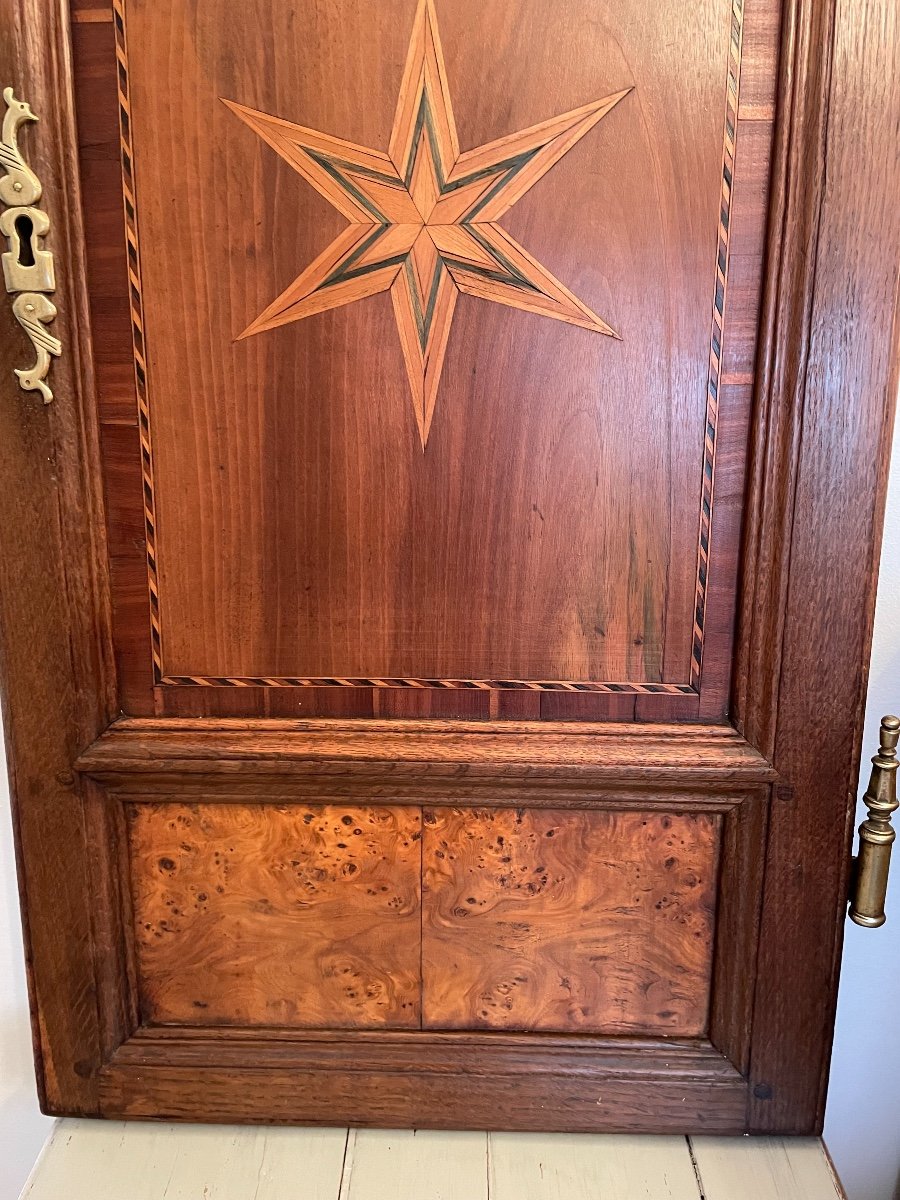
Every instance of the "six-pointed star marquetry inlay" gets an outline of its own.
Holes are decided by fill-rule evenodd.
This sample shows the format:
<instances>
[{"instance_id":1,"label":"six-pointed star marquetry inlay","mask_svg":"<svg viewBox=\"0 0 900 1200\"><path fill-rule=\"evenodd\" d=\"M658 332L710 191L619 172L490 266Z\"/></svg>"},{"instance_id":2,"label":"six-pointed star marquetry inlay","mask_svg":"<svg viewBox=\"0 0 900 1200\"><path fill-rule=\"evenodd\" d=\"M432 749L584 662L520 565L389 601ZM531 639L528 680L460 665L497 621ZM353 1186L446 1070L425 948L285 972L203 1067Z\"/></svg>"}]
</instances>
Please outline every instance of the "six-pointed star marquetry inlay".
<instances>
[{"instance_id":1,"label":"six-pointed star marquetry inlay","mask_svg":"<svg viewBox=\"0 0 900 1200\"><path fill-rule=\"evenodd\" d=\"M423 449L427 442L455 306L460 292L550 317L617 338L616 333L513 239L498 222L520 198L632 89L625 89L520 132L460 154L444 62L432 0L420 0L387 155L225 100L228 106L351 222L348 226L240 336L247 337L390 289Z\"/></svg>"}]
</instances>

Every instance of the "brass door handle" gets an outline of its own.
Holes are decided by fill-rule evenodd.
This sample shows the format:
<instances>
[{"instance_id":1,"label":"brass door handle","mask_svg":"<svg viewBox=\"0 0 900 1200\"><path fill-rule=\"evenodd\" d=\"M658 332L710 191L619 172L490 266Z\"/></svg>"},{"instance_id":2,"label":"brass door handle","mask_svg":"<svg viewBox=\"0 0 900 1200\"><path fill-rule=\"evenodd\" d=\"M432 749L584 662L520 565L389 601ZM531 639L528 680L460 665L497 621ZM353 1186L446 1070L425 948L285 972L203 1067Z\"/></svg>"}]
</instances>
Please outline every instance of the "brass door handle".
<instances>
[{"instance_id":1,"label":"brass door handle","mask_svg":"<svg viewBox=\"0 0 900 1200\"><path fill-rule=\"evenodd\" d=\"M859 925L872 928L881 926L887 920L884 910L892 845L896 836L891 824L892 813L898 808L897 791L897 746L900 735L900 718L886 715L881 722L879 752L872 760L872 771L868 787L863 799L869 813L859 828L859 853L854 861L849 912L850 919Z\"/></svg>"},{"instance_id":2,"label":"brass door handle","mask_svg":"<svg viewBox=\"0 0 900 1200\"><path fill-rule=\"evenodd\" d=\"M8 249L1 257L6 290L15 296L12 305L13 313L33 344L36 360L32 367L14 370L23 390L40 392L46 404L52 400L54 394L46 381L52 356L61 354L61 343L44 326L56 316L56 309L46 294L55 291L53 254L43 248L43 239L50 229L50 218L38 206L42 191L40 180L24 159L17 140L20 126L38 120L28 104L16 98L10 86L2 92L7 107L0 137L0 166L5 172L0 178L0 201L7 206L0 214L0 231L7 239Z\"/></svg>"}]
</instances>

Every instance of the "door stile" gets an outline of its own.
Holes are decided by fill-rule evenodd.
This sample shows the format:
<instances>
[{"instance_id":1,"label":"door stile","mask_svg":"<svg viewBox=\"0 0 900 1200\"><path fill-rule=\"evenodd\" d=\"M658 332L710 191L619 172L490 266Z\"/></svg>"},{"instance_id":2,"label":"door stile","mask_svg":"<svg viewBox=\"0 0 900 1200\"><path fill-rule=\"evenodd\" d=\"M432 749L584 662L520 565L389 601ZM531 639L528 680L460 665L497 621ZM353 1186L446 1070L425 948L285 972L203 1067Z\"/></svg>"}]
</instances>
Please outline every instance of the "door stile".
<instances>
[{"instance_id":1,"label":"door stile","mask_svg":"<svg viewBox=\"0 0 900 1200\"><path fill-rule=\"evenodd\" d=\"M770 223L755 440L752 456L734 707L736 727L773 762L782 779L774 790L769 828L761 938L752 1034L750 1131L811 1134L822 1129L845 912L862 726L898 365L897 278L900 225L896 203L897 173L883 147L895 144L899 71L897 13L885 0L837 5L799 0L784 12L778 129Z\"/></svg>"},{"instance_id":2,"label":"door stile","mask_svg":"<svg viewBox=\"0 0 900 1200\"><path fill-rule=\"evenodd\" d=\"M0 59L17 74L8 80L41 118L23 137L30 163L45 187L42 204L52 223L45 245L57 258L56 318L52 330L64 347L52 368L55 401L45 406L37 394L20 391L13 374L30 350L6 303L2 304L0 444L0 654L6 747L8 755L39 1095L44 1112L97 1113L100 1036L94 976L94 940L83 797L72 770L75 758L106 726L115 714L115 684L110 635L105 539L98 469L96 408L88 313L67 5L49 0L18 0L0 29Z\"/></svg>"}]
</instances>

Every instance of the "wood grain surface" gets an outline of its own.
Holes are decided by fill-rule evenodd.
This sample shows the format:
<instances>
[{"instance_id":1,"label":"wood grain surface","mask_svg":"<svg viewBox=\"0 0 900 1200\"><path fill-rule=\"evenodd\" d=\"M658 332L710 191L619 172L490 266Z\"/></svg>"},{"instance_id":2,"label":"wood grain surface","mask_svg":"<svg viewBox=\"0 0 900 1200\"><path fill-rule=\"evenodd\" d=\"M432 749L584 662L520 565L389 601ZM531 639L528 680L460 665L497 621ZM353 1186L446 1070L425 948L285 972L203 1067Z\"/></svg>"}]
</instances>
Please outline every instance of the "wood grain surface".
<instances>
[{"instance_id":1,"label":"wood grain surface","mask_svg":"<svg viewBox=\"0 0 900 1200\"><path fill-rule=\"evenodd\" d=\"M407 373L387 295L237 342L232 341L342 228L333 208L220 102L220 97L359 145L387 150L417 3L403 0L391 22L352 2L316 6L317 41L275 8L266 39L253 21L127 0L129 116L141 237L141 274L153 432L165 687L148 684L149 608L141 599L140 541L129 533L145 499L137 443L108 468L122 700L133 713L493 717L517 716L523 703L545 719L698 719L697 698L564 693L506 698L365 687L372 677L580 680L681 683L691 680L704 419L715 272L714 239L722 185L723 93L729 58L730 5L714 0L692 9L682 72L668 71L667 28L685 17L672 3L638 17L629 0L618 0L607 25L585 21L579 5L522 0L515 22L472 3L434 5L464 160L469 150L624 87L635 88L502 218L513 236L621 333L622 343L462 296L443 365L439 414L423 458L409 421ZM731 233L737 278L726 313L718 406L746 438L763 235L775 53L774 0L750 0L742 25L748 103L738 112ZM107 209L115 210L114 184L97 165L117 153L114 31L101 22L76 24L79 69L86 75L81 151ZM714 528L710 567L702 571L710 614L703 656L711 675L707 716L726 709L739 512ZM128 419L118 383L129 374L116 336L128 303L118 217L92 238L106 307L95 305L94 329L104 332L104 409L111 423ZM343 699L330 687L193 689L192 680L296 677L362 679ZM742 496L743 444L717 466L718 495ZM172 177L180 181L182 237L169 237ZM206 237L212 205L222 236ZM159 82L177 78L180 100Z\"/></svg>"},{"instance_id":2,"label":"wood grain surface","mask_svg":"<svg viewBox=\"0 0 900 1200\"><path fill-rule=\"evenodd\" d=\"M718 827L715 817L541 811L425 810L423 832L423 1021L426 1027L564 1030L697 1036L705 1031L709 999Z\"/></svg>"},{"instance_id":3,"label":"wood grain surface","mask_svg":"<svg viewBox=\"0 0 900 1200\"><path fill-rule=\"evenodd\" d=\"M778 140L776 167L778 206L772 210L770 258L773 266L763 328L765 343L759 400L766 436L755 439L752 474L754 499L746 546L747 566L736 690L736 720L754 744L773 758L785 782L772 808L751 1061L751 1124L761 1132L819 1132L824 1114L846 904L885 491L900 366L898 283L900 276L900 160L882 147L896 146L900 107L900 31L896 4L883 0L861 5L843 0L835 6L801 3L786 26L783 107L799 134ZM854 568L827 602L821 589L836 569L840 546L849 546ZM807 59L807 46L832 43L833 59Z\"/></svg>"},{"instance_id":4,"label":"wood grain surface","mask_svg":"<svg viewBox=\"0 0 900 1200\"><path fill-rule=\"evenodd\" d=\"M46 246L56 257L56 317L51 329L66 348L50 369L55 401L45 407L39 395L23 393L13 372L29 361L30 349L4 291L0 307L0 635L0 685L22 915L38 1095L45 1111L98 1112L97 1066L103 1040L96 996L93 882L86 832L86 805L71 768L75 758L111 721L116 709L97 436L93 348L87 335L89 320L70 52L62 8L37 0L23 0L0 21L0 55L8 81L40 118L21 133L20 145L44 188L42 207L52 219Z\"/></svg>"},{"instance_id":5,"label":"wood grain surface","mask_svg":"<svg viewBox=\"0 0 900 1200\"><path fill-rule=\"evenodd\" d=\"M415 810L207 805L160 804L130 806L129 821L139 986L145 1021L307 1027L407 1027L419 1024L420 818Z\"/></svg>"},{"instance_id":6,"label":"wood grain surface","mask_svg":"<svg viewBox=\"0 0 900 1200\"><path fill-rule=\"evenodd\" d=\"M117 208L120 198L115 20L76 19L77 68L71 68L64 5L22 0L21 21L0 28L42 122L28 132L52 222L63 355L54 365L56 401L46 410L18 392L10 369L19 343L6 336L1 440L0 655L41 1098L47 1112L213 1121L311 1121L566 1130L814 1131L822 1122L865 683L886 450L896 386L896 58L891 5L853 0L746 0L719 419L720 428L700 694L484 693L446 688L160 686L151 673L146 558L145 481L126 332L134 302ZM376 147L386 145L415 1L321 0L315 37L280 3L269 11L127 0L150 370L160 399L160 579L169 593L179 663L245 668L290 659L308 637L331 662L345 648L402 646L433 663L539 657L672 679L694 652L696 541L686 550L689 507L695 533L709 337L700 343L701 278L708 331L722 177L714 178L712 130L721 129L729 5L613 2L611 24L578 21L576 2L436 3L463 150L605 93L626 68L642 104L620 104L515 206L510 231L624 337L594 341L567 358L569 341L591 333L462 297L442 372L442 395L423 458L386 296L265 333L235 349L230 340L332 235L315 199L218 102L244 89L243 103ZM579 830L616 818L691 828L694 853L707 853L703 829L722 827L708 1038L420 1028L418 810L495 809L494 824L523 810ZM304 959L282 952L306 928L320 954L324 930L345 921L354 958L369 970L387 959L407 990L349 996L337 976L327 1012L347 1027L272 1025L265 1006L283 999L284 1020L303 994ZM334 825L315 836L292 817L328 805L344 816L390 813L391 835L370 870L406 908L378 914L379 899L338 878ZM327 887L300 919L272 864L311 863ZM214 813L220 831L196 843L165 827L161 810ZM206 917L186 902L217 877L225 923L204 945ZM153 909L146 945L130 948L132 899ZM124 886L130 837L145 833L132 898ZM118 708L141 716L117 722L107 583L113 591ZM192 1003L215 983L217 1024ZM592 354L632 355L620 378ZM460 854L453 867L479 881L479 856ZM228 833L243 831L252 850L238 863ZM549 904L547 890L491 912ZM173 1024L137 1026L157 1003ZM761 227L769 228L761 325ZM605 214L573 238L576 214ZM741 442L753 396L750 461ZM771 132L776 131L771 193L766 190Z\"/></svg>"}]
</instances>

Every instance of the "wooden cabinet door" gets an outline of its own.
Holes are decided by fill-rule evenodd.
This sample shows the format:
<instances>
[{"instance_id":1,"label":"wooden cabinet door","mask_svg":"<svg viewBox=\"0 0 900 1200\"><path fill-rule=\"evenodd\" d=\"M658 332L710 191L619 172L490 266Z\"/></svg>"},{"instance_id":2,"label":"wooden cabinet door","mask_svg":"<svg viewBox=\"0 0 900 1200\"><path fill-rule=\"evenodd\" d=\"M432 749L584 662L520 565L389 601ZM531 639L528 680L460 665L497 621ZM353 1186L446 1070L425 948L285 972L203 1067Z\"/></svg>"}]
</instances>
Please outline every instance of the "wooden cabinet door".
<instances>
[{"instance_id":1,"label":"wooden cabinet door","mask_svg":"<svg viewBox=\"0 0 900 1200\"><path fill-rule=\"evenodd\" d=\"M0 448L8 485L0 502L4 670L41 1089L49 1111L132 1117L570 1130L814 1131L822 1118L887 438L896 217L890 176L873 159L890 137L892 83L857 6L782 0L274 0L265 6L214 0L76 0L67 17L44 0L19 0L23 23L7 35L40 126L18 123L18 145L42 176L57 278L50 404L5 385Z\"/></svg>"}]
</instances>

